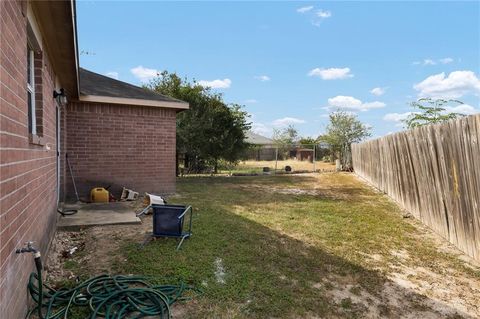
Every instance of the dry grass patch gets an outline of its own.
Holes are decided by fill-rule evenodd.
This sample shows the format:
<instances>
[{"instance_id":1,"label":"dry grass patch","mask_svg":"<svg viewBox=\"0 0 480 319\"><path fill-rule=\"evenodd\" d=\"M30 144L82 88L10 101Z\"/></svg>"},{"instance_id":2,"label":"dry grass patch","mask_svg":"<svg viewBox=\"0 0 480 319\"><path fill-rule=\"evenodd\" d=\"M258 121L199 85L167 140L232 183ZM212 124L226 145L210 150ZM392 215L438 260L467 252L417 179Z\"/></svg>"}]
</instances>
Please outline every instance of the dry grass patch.
<instances>
[{"instance_id":1,"label":"dry grass patch","mask_svg":"<svg viewBox=\"0 0 480 319\"><path fill-rule=\"evenodd\" d=\"M333 164L320 161L316 161L314 166L312 162L306 161L301 161L293 159L286 160L279 160L276 164L275 160L267 161L256 161L252 160L242 161L231 169L231 172L236 173L256 173L261 174L263 167L269 167L273 172L276 166L278 171L284 171L286 166L290 166L294 171L308 171L312 172L315 168L315 171L331 171L335 170L335 165Z\"/></svg>"}]
</instances>

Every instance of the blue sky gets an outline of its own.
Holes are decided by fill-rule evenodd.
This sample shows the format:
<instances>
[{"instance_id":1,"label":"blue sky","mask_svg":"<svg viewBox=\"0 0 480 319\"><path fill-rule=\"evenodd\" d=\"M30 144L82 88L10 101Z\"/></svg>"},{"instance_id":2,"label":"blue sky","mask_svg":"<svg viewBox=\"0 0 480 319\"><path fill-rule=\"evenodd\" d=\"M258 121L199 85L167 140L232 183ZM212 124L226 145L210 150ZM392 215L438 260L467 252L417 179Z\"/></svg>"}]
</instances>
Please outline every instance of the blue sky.
<instances>
[{"instance_id":1,"label":"blue sky","mask_svg":"<svg viewBox=\"0 0 480 319\"><path fill-rule=\"evenodd\" d=\"M77 1L77 11L80 63L82 67L138 85L147 81L158 71L167 70L214 87L219 92L223 93L226 101L243 104L252 116L253 128L259 133L269 136L273 130L292 123L303 136L316 136L324 131L330 111L340 109L357 113L360 120L373 126L373 136L380 136L403 129L399 120L412 111L408 103L420 97L435 97L456 98L468 104L454 110L466 113L480 112L480 2L226 2L113 2Z\"/></svg>"}]
</instances>

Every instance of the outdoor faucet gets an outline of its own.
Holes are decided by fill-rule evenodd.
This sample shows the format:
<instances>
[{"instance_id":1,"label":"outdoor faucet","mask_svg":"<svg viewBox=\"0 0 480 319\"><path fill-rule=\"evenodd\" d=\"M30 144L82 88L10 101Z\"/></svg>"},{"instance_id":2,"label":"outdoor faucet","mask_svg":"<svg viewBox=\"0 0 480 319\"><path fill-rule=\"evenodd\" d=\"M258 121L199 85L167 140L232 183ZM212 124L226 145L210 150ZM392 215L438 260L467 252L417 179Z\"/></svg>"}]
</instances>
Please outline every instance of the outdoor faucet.
<instances>
[{"instance_id":1,"label":"outdoor faucet","mask_svg":"<svg viewBox=\"0 0 480 319\"><path fill-rule=\"evenodd\" d=\"M30 253L36 254L38 251L33 245L34 242L33 241L29 241L24 244L27 246L20 249L17 249L16 252L18 254L23 253L27 253L32 252Z\"/></svg>"},{"instance_id":2,"label":"outdoor faucet","mask_svg":"<svg viewBox=\"0 0 480 319\"><path fill-rule=\"evenodd\" d=\"M17 254L26 253L32 253L34 256L35 265L38 271L42 269L41 256L41 254L39 250L36 249L33 245L33 241L29 241L24 244L27 246L20 249L17 249L16 252Z\"/></svg>"}]
</instances>

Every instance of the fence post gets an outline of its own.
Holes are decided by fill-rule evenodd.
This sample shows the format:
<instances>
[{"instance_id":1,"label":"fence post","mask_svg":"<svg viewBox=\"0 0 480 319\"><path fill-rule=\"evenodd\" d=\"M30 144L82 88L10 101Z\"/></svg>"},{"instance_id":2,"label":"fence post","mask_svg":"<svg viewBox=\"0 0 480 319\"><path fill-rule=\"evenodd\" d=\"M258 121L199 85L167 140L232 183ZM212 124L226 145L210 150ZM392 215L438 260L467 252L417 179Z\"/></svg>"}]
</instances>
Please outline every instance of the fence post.
<instances>
[{"instance_id":1,"label":"fence post","mask_svg":"<svg viewBox=\"0 0 480 319\"><path fill-rule=\"evenodd\" d=\"M276 175L277 170L278 154L278 146L276 146L275 153L275 167L274 174Z\"/></svg>"},{"instance_id":2,"label":"fence post","mask_svg":"<svg viewBox=\"0 0 480 319\"><path fill-rule=\"evenodd\" d=\"M316 172L315 168L316 152L316 144L314 144L313 147L313 170L314 174Z\"/></svg>"}]
</instances>

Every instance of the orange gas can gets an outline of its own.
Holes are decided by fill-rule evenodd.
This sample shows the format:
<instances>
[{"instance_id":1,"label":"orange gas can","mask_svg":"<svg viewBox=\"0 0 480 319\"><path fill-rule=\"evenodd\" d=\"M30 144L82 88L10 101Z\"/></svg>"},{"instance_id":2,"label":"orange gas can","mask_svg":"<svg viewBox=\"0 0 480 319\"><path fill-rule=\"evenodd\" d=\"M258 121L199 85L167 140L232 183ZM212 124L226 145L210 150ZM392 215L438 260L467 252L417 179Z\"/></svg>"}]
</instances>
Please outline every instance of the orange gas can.
<instances>
[{"instance_id":1,"label":"orange gas can","mask_svg":"<svg viewBox=\"0 0 480 319\"><path fill-rule=\"evenodd\" d=\"M109 202L109 191L104 188L93 188L91 191L90 196L91 202L97 203L102 202Z\"/></svg>"}]
</instances>

